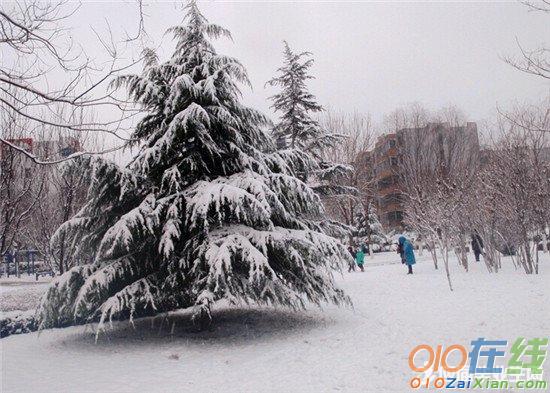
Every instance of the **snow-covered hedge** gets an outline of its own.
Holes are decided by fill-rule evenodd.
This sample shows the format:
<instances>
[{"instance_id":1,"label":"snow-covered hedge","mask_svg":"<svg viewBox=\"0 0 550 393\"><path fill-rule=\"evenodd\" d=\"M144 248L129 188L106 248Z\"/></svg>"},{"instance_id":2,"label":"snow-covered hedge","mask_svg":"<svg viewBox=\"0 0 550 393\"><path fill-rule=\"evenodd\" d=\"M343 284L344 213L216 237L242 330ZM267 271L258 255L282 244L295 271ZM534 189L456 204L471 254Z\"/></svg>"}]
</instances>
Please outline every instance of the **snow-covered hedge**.
<instances>
[{"instance_id":1,"label":"snow-covered hedge","mask_svg":"<svg viewBox=\"0 0 550 393\"><path fill-rule=\"evenodd\" d=\"M35 310L29 310L27 311L19 311L3 312L0 318L0 338L3 338L13 334L19 334L32 332L37 330L37 325L35 317Z\"/></svg>"}]
</instances>

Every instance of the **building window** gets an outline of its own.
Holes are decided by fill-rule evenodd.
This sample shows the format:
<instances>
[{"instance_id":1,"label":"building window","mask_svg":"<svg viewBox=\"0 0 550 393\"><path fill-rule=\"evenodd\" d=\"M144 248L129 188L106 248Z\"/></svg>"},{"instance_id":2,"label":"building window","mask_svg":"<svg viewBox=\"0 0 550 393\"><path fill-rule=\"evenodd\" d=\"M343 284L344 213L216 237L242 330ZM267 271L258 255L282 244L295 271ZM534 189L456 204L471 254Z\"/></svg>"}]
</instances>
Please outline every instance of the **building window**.
<instances>
[{"instance_id":1,"label":"building window","mask_svg":"<svg viewBox=\"0 0 550 393\"><path fill-rule=\"evenodd\" d=\"M390 139L389 142L389 147L391 148L395 148L396 144L396 141L394 139Z\"/></svg>"},{"instance_id":2,"label":"building window","mask_svg":"<svg viewBox=\"0 0 550 393\"><path fill-rule=\"evenodd\" d=\"M394 193L396 192L389 194L382 198L385 205L388 205L396 203L401 203L402 199L402 197L400 193Z\"/></svg>"},{"instance_id":3,"label":"building window","mask_svg":"<svg viewBox=\"0 0 550 393\"><path fill-rule=\"evenodd\" d=\"M396 157L390 157L390 162L391 166L397 166L398 164L398 158Z\"/></svg>"},{"instance_id":4,"label":"building window","mask_svg":"<svg viewBox=\"0 0 550 393\"><path fill-rule=\"evenodd\" d=\"M403 217L403 212L399 211L392 211L387 214L388 221L402 221Z\"/></svg>"}]
</instances>

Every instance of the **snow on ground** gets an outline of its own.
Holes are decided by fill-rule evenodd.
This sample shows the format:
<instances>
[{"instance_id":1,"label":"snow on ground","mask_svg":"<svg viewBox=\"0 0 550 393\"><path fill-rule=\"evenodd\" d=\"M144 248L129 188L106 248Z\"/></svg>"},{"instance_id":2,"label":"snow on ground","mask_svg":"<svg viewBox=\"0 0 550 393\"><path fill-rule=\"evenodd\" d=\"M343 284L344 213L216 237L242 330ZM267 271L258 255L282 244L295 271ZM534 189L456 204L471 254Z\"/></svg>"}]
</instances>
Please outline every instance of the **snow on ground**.
<instances>
[{"instance_id":1,"label":"snow on ground","mask_svg":"<svg viewBox=\"0 0 550 393\"><path fill-rule=\"evenodd\" d=\"M40 276L38 282L33 275L21 275L20 278L13 276L0 278L0 311L26 310L35 309L41 296L47 288L48 284L51 280L51 277Z\"/></svg>"},{"instance_id":2,"label":"snow on ground","mask_svg":"<svg viewBox=\"0 0 550 393\"><path fill-rule=\"evenodd\" d=\"M196 333L185 314L175 314L161 327L161 318L137 321L135 330L126 323L117 324L95 344L91 326L66 328L8 337L0 341L2 348L2 392L329 392L406 392L411 375L407 365L408 352L418 344L464 344L468 349L470 340L478 337L513 340L518 337L547 337L550 324L550 258L546 255L539 275L528 276L512 268L509 259L505 270L497 274L486 273L483 263L473 265L471 273L463 273L453 259L454 292L450 292L442 270L435 272L429 256L420 257L413 276L406 275L404 265L388 263L398 259L395 253L384 253L367 260L366 272L346 273L338 280L354 301L354 309L325 308L324 312L314 309L300 314L281 310L249 308L216 310L215 323L209 332ZM544 376L548 379L550 362L546 362ZM176 321L173 336L169 332Z\"/></svg>"},{"instance_id":3,"label":"snow on ground","mask_svg":"<svg viewBox=\"0 0 550 393\"><path fill-rule=\"evenodd\" d=\"M53 279L50 275L38 275L38 279L32 274L21 274L19 278L18 276L11 275L7 278L5 275L0 277L0 285L8 285L25 284L48 283Z\"/></svg>"}]
</instances>

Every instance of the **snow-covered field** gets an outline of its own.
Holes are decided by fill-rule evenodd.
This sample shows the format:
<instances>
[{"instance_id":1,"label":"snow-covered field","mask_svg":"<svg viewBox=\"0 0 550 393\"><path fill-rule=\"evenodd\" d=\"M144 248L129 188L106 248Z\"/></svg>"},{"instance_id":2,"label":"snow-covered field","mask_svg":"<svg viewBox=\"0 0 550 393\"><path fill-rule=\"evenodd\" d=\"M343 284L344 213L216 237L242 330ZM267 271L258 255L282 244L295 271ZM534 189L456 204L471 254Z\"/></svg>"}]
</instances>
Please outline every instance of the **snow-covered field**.
<instances>
[{"instance_id":1,"label":"snow-covered field","mask_svg":"<svg viewBox=\"0 0 550 393\"><path fill-rule=\"evenodd\" d=\"M550 322L550 258L545 254L540 275L527 276L513 268L509 259L505 270L497 274L486 273L483 263L473 264L471 272L464 274L453 259L454 292L450 292L442 270L436 272L428 255L420 256L414 276L407 276L402 264L389 264L398 259L395 253L385 253L368 260L365 272L346 273L338 280L354 301L354 309L340 309L330 306L321 311L314 309L301 313L269 309L218 309L215 314L215 323L209 332L196 333L184 314L173 315L161 326L161 318L137 321L135 329L124 323L118 324L95 342L91 327L74 327L13 336L0 340L2 355L2 392L329 392L405 392L412 375L408 368L407 359L409 351L418 344L462 344L468 347L471 340L478 337L513 340L518 337L548 337ZM545 362L545 375L548 380L550 362Z\"/></svg>"},{"instance_id":2,"label":"snow-covered field","mask_svg":"<svg viewBox=\"0 0 550 393\"><path fill-rule=\"evenodd\" d=\"M14 276L0 278L0 311L26 310L35 309L41 296L47 287L48 283L51 281L51 277L47 277L41 276L37 281L33 276L25 275L25 274L18 278Z\"/></svg>"}]
</instances>

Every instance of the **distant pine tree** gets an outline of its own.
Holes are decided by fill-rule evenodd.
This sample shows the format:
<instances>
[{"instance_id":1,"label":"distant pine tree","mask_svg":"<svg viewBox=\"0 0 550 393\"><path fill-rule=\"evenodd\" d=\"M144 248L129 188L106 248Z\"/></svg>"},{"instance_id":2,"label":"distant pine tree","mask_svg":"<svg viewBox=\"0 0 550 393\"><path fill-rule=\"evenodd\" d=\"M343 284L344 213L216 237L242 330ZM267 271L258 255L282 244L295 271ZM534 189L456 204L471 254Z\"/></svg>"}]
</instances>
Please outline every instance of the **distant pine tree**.
<instances>
[{"instance_id":1,"label":"distant pine tree","mask_svg":"<svg viewBox=\"0 0 550 393\"><path fill-rule=\"evenodd\" d=\"M357 194L357 190L351 187L343 186L344 182L340 181L346 176L350 176L353 170L350 166L326 161L324 152L342 141L343 136L333 133L321 126L313 116L323 110L322 106L318 104L315 96L308 90L306 82L314 77L308 72L314 61L310 52L294 53L284 40L283 66L278 69L278 75L267 82L268 85L279 87L280 92L270 97L272 103L271 107L280 114L280 120L273 129L273 135L276 140L279 149L297 150L306 156L311 156L316 165L307 172L300 174L301 179L305 181L322 197L348 197L353 194ZM342 235L348 230L341 224L335 222L327 223L326 227L329 232Z\"/></svg>"},{"instance_id":2,"label":"distant pine tree","mask_svg":"<svg viewBox=\"0 0 550 393\"><path fill-rule=\"evenodd\" d=\"M245 69L236 59L218 54L208 39L231 35L228 31L207 21L192 1L187 7L186 24L169 29L177 41L175 52L168 61L160 63L153 51L147 51L143 73L121 77L115 81L115 87L125 86L133 100L148 112L139 123L133 136L140 151L125 169L99 158L84 160L78 165L90 175L88 202L75 216L60 227L56 235L71 239L75 253L93 253L93 263L77 266L53 282L39 307L38 318L42 327L48 327L127 318L194 306L196 316L209 319L211 305L222 298L232 303L275 304L298 308L309 302L349 303L349 298L334 284L332 272L346 262L349 255L339 242L323 233L316 222L323 213L318 196L304 183L294 176L307 170L308 162L303 156L289 151L273 152L273 142L262 130L269 122L262 114L241 104L238 83L249 84Z\"/></svg>"},{"instance_id":3,"label":"distant pine tree","mask_svg":"<svg viewBox=\"0 0 550 393\"><path fill-rule=\"evenodd\" d=\"M360 243L365 243L370 245L374 244L381 246L387 243L387 237L378 218L375 205L371 201L368 205L366 214L363 208L359 209L355 216L355 236Z\"/></svg>"},{"instance_id":4,"label":"distant pine tree","mask_svg":"<svg viewBox=\"0 0 550 393\"><path fill-rule=\"evenodd\" d=\"M314 61L310 52L294 53L284 40L284 65L278 69L279 76L273 78L267 82L268 85L281 87L281 92L270 97L273 109L281 114L280 122L274 127L273 134L280 148L288 148L297 149L314 154L319 152L318 137L325 134L317 121L310 116L323 110L322 106L317 103L315 96L308 91L306 81L313 78L308 72Z\"/></svg>"},{"instance_id":5,"label":"distant pine tree","mask_svg":"<svg viewBox=\"0 0 550 393\"><path fill-rule=\"evenodd\" d=\"M384 231L377 214L375 205L371 202L368 207L368 231L367 235L369 238L370 243L379 245L380 246L384 245L387 241L387 237Z\"/></svg>"},{"instance_id":6,"label":"distant pine tree","mask_svg":"<svg viewBox=\"0 0 550 393\"><path fill-rule=\"evenodd\" d=\"M362 241L368 236L369 230L369 225L368 216L364 213L363 209L358 209L355 215L354 222L355 220L355 228L354 235Z\"/></svg>"}]
</instances>

